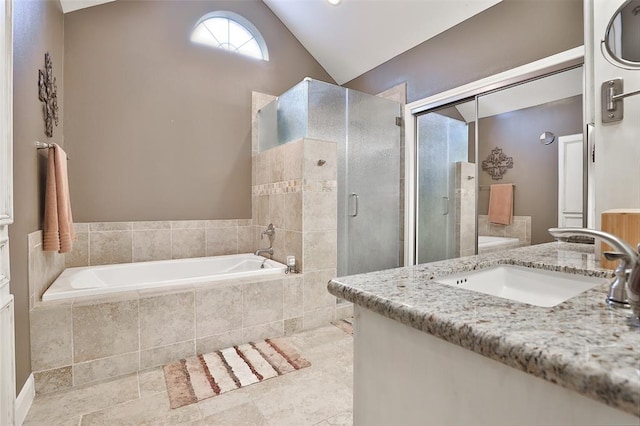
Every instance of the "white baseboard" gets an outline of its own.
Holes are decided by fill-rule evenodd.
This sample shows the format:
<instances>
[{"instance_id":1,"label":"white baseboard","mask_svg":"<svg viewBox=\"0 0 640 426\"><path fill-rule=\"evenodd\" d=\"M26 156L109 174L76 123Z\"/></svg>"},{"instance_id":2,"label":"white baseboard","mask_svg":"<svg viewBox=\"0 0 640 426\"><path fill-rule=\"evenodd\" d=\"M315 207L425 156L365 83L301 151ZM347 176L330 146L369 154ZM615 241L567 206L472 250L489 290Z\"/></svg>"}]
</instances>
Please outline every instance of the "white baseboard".
<instances>
[{"instance_id":1,"label":"white baseboard","mask_svg":"<svg viewBox=\"0 0 640 426\"><path fill-rule=\"evenodd\" d=\"M34 377L31 373L30 375L25 383L16 399L15 406L15 418L16 426L21 426L25 419L35 397L35 386Z\"/></svg>"}]
</instances>

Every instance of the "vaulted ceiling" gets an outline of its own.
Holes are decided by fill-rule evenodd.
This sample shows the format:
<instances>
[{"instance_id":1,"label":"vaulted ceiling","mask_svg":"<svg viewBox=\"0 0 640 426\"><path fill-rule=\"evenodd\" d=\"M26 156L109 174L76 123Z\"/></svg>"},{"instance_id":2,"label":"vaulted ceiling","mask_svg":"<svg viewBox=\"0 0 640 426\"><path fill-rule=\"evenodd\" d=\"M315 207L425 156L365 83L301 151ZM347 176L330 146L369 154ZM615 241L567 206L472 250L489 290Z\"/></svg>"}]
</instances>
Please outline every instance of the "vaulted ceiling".
<instances>
[{"instance_id":1,"label":"vaulted ceiling","mask_svg":"<svg viewBox=\"0 0 640 426\"><path fill-rule=\"evenodd\" d=\"M262 0L334 79L339 84L343 84L469 18L496 4L502 0L342 0L341 4L333 6L326 0ZM65 13L115 0L60 0Z\"/></svg>"}]
</instances>

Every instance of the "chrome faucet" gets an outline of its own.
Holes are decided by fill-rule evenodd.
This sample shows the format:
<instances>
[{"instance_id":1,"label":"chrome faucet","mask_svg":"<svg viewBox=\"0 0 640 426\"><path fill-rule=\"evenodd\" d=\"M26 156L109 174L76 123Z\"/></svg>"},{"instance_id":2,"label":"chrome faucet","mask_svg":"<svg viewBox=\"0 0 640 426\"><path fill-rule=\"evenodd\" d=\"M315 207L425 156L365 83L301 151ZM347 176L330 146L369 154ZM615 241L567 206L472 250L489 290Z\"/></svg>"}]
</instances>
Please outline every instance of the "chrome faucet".
<instances>
[{"instance_id":1,"label":"chrome faucet","mask_svg":"<svg viewBox=\"0 0 640 426\"><path fill-rule=\"evenodd\" d=\"M263 239L264 235L268 236L270 241L270 245L269 248L256 250L254 254L259 257L262 253L266 253L273 256L274 252L274 251L272 247L273 237L275 234L275 229L274 224L270 223L267 228L266 230L261 233L261 239ZM261 266L264 266L264 262L263 265Z\"/></svg>"},{"instance_id":2,"label":"chrome faucet","mask_svg":"<svg viewBox=\"0 0 640 426\"><path fill-rule=\"evenodd\" d=\"M273 255L274 253L274 251L272 247L271 247L264 249L260 249L256 250L254 254L257 256L259 256L263 254L264 253L268 253L266 254Z\"/></svg>"},{"instance_id":3,"label":"chrome faucet","mask_svg":"<svg viewBox=\"0 0 640 426\"><path fill-rule=\"evenodd\" d=\"M610 260L619 260L620 262L615 271L616 277L611 285L607 302L610 306L623 307L631 307L635 318L640 318L640 243L637 250L623 240L611 234L597 230L585 228L550 228L549 233L553 236L559 238L564 238L572 236L587 236L601 239L615 250L615 252L605 252L604 255Z\"/></svg>"}]
</instances>

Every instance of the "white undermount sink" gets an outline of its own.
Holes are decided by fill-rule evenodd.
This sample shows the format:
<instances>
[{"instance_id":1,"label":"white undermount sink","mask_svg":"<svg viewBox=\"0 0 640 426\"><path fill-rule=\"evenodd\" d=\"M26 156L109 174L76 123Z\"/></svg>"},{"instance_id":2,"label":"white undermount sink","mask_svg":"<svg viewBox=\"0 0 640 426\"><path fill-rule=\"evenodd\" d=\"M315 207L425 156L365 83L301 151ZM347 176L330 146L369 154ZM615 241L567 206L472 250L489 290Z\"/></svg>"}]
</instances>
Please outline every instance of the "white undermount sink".
<instances>
[{"instance_id":1,"label":"white undermount sink","mask_svg":"<svg viewBox=\"0 0 640 426\"><path fill-rule=\"evenodd\" d=\"M595 278L561 272L507 265L499 265L490 268L474 271L469 271L437 279L435 282L511 300L542 307L553 307L605 281L601 278Z\"/></svg>"}]
</instances>

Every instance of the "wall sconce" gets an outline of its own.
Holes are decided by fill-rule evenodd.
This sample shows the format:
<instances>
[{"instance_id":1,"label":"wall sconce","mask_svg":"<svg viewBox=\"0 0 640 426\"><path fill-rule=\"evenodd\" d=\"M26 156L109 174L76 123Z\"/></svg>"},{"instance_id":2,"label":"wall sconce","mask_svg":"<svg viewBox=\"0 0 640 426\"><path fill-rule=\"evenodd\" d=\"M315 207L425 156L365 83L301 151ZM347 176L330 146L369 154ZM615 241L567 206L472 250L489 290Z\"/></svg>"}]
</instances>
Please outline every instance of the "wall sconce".
<instances>
[{"instance_id":1,"label":"wall sconce","mask_svg":"<svg viewBox=\"0 0 640 426\"><path fill-rule=\"evenodd\" d=\"M616 78L602 83L601 88L601 107L602 123L608 123L620 121L623 119L624 111L624 106L623 99L635 95L640 94L640 90L627 93L623 93L623 78Z\"/></svg>"}]
</instances>

